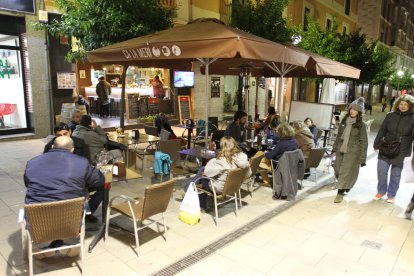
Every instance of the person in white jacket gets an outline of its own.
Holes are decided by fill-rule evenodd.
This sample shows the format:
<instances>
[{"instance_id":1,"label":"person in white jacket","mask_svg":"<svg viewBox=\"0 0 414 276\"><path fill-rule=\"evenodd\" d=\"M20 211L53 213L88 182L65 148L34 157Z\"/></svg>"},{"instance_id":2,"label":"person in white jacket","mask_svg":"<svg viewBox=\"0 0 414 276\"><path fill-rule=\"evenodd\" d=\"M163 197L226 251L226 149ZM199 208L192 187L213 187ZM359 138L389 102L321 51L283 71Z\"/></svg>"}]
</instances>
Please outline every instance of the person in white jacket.
<instances>
[{"instance_id":1,"label":"person in white jacket","mask_svg":"<svg viewBox=\"0 0 414 276\"><path fill-rule=\"evenodd\" d=\"M203 175L208 177L213 178L209 185L214 185L216 192L221 193L223 190L224 186L229 170L237 168L242 168L249 167L249 162L247 156L238 146L236 141L232 137L226 136L220 140L220 150L217 155L217 157L212 159L206 164ZM200 198L200 204L201 208L206 208L206 199ZM250 168L246 176L246 177L250 177L251 172ZM205 189L210 189L210 187L203 185Z\"/></svg>"}]
</instances>

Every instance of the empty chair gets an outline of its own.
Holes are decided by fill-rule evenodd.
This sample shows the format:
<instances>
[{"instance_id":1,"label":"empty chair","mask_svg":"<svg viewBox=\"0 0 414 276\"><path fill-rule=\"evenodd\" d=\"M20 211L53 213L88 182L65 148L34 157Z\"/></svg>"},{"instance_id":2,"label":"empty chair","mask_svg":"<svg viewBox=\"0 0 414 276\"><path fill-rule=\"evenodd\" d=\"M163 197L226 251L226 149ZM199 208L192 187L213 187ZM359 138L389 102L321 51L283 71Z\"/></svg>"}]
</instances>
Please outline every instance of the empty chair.
<instances>
[{"instance_id":1,"label":"empty chair","mask_svg":"<svg viewBox=\"0 0 414 276\"><path fill-rule=\"evenodd\" d=\"M30 204L26 204L24 208L27 220L22 222L22 237L23 251L28 252L29 264L29 274L33 276L33 256L40 254L66 249L78 247L80 248L81 265L80 266L83 274L83 249L85 230L84 231L85 220L84 209L85 197L71 199L51 202ZM39 244L49 243L56 240L76 239L79 241L74 244L68 245L64 245L54 248L39 248Z\"/></svg>"},{"instance_id":2,"label":"empty chair","mask_svg":"<svg viewBox=\"0 0 414 276\"><path fill-rule=\"evenodd\" d=\"M160 137L160 140L164 141L169 139L171 133L170 132L163 129L161 129L159 137Z\"/></svg>"},{"instance_id":3,"label":"empty chair","mask_svg":"<svg viewBox=\"0 0 414 276\"><path fill-rule=\"evenodd\" d=\"M180 175L190 173L184 169L181 163L181 157L179 153L177 152L181 150L181 140L179 139L171 139L173 140L160 141L159 143L160 147L160 151L169 155L172 163L171 162L170 171L170 180L173 176ZM163 179L163 176L161 173L161 183Z\"/></svg>"},{"instance_id":4,"label":"empty chair","mask_svg":"<svg viewBox=\"0 0 414 276\"><path fill-rule=\"evenodd\" d=\"M240 199L240 205L241 203L241 198L240 187L243 182L244 181L249 170L249 166L245 168L238 168L229 170L223 190L221 194L217 193L214 186L214 179L210 178L206 178L213 182L210 186L212 190L211 192L207 190L197 187L198 191L206 194L213 197L214 201L215 213L215 221L218 226L218 206L228 202L234 200L235 206L235 210L236 216L238 211L237 194Z\"/></svg>"},{"instance_id":5,"label":"empty chair","mask_svg":"<svg viewBox=\"0 0 414 276\"><path fill-rule=\"evenodd\" d=\"M294 200L298 190L299 186L298 181L303 179L305 167L303 154L301 150L297 149L298 150L284 152L278 161L271 160L272 162L273 184L273 199L279 199Z\"/></svg>"},{"instance_id":6,"label":"empty chair","mask_svg":"<svg viewBox=\"0 0 414 276\"><path fill-rule=\"evenodd\" d=\"M264 156L264 153L260 153L262 154L258 154L252 157L249 162L251 171L251 175L248 179L248 180L243 183L246 184L248 190L251 196L252 196L253 187L255 183L255 176L259 168L259 166Z\"/></svg>"},{"instance_id":7,"label":"empty chair","mask_svg":"<svg viewBox=\"0 0 414 276\"><path fill-rule=\"evenodd\" d=\"M323 148L313 148L315 149L311 149L311 151L308 157L306 158L305 159L305 169L309 169L310 171L307 173L305 174L315 174L315 184L317 184L317 180L316 169L319 165L325 153L325 149ZM314 171L312 172L311 170L313 167Z\"/></svg>"},{"instance_id":8,"label":"empty chair","mask_svg":"<svg viewBox=\"0 0 414 276\"><path fill-rule=\"evenodd\" d=\"M144 125L144 129L145 133L149 135L158 136L158 131L157 127L153 126Z\"/></svg>"},{"instance_id":9,"label":"empty chair","mask_svg":"<svg viewBox=\"0 0 414 276\"><path fill-rule=\"evenodd\" d=\"M111 210L127 217L132 220L134 227L135 240L136 246L135 250L138 254L139 244L139 238L138 231L143 229L149 226L153 223L157 223L161 226L160 220L163 219L164 239L166 240L167 227L165 217L165 213L171 197L176 180L172 179L163 183L151 185L145 189L145 196L133 198L123 195L117 196L112 198L109 203L109 207L107 210L107 219L105 236L108 237L108 230ZM159 214L162 214L158 219L152 217ZM147 220L151 222L147 224L142 223Z\"/></svg>"}]
</instances>

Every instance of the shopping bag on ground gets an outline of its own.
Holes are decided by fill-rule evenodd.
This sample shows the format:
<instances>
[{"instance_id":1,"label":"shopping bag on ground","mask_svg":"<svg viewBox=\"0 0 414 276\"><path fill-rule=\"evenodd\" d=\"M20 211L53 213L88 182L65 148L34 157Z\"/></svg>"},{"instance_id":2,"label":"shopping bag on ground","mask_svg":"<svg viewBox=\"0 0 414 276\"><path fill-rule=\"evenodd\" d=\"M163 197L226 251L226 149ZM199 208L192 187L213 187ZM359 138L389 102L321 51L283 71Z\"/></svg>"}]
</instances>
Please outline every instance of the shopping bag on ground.
<instances>
[{"instance_id":1,"label":"shopping bag on ground","mask_svg":"<svg viewBox=\"0 0 414 276\"><path fill-rule=\"evenodd\" d=\"M200 220L201 215L200 208L199 198L198 196L197 189L194 182L191 182L187 190L183 200L180 206L180 208L179 219L185 223L192 225L193 225L197 224Z\"/></svg>"}]
</instances>

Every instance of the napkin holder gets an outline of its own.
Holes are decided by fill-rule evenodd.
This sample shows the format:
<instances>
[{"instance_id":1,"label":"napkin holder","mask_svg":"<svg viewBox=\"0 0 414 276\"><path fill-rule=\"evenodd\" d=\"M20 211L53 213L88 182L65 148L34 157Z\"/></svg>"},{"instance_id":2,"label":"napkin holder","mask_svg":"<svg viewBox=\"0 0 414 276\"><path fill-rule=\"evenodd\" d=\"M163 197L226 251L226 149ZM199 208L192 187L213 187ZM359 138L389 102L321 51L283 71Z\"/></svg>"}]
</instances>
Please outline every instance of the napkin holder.
<instances>
[{"instance_id":1,"label":"napkin holder","mask_svg":"<svg viewBox=\"0 0 414 276\"><path fill-rule=\"evenodd\" d=\"M122 177L126 176L126 167L125 162L116 162L113 166L113 175L115 176Z\"/></svg>"}]
</instances>

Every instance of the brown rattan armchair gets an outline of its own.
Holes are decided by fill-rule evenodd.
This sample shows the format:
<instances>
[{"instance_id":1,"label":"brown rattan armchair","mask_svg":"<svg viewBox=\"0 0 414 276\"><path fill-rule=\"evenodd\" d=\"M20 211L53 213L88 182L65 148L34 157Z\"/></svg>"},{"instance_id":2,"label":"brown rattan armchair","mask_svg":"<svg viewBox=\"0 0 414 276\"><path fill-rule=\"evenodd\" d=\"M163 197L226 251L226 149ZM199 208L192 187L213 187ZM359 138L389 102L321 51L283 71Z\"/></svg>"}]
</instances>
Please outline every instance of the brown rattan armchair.
<instances>
[{"instance_id":1,"label":"brown rattan armchair","mask_svg":"<svg viewBox=\"0 0 414 276\"><path fill-rule=\"evenodd\" d=\"M146 188L144 197L131 198L124 195L114 197L110 200L109 207L107 210L107 219L105 236L108 237L109 222L111 210L126 216L132 220L134 226L134 230L136 246L135 250L138 254L139 244L139 240L138 231L147 227L153 223L162 224L158 221L163 219L164 237L166 241L166 236L167 228L164 214L168 206L176 180L173 179L160 184L155 184ZM157 219L152 218L150 223L144 225L142 222L157 214L161 214L161 218ZM137 222L140 224L138 228ZM116 199L118 202L114 203Z\"/></svg>"},{"instance_id":2,"label":"brown rattan armchair","mask_svg":"<svg viewBox=\"0 0 414 276\"><path fill-rule=\"evenodd\" d=\"M248 192L249 192L252 197L253 188L255 183L256 172L257 173L259 169L259 166L264 156L264 152L260 153L262 154L257 154L251 158L249 162L251 171L251 174L249 178L242 183L245 184L246 184Z\"/></svg>"},{"instance_id":3,"label":"brown rattan armchair","mask_svg":"<svg viewBox=\"0 0 414 276\"><path fill-rule=\"evenodd\" d=\"M23 252L28 253L29 263L29 275L33 275L33 256L76 247L80 247L81 267L82 273L84 272L83 265L84 256L83 253L83 248L85 231L84 227L85 223L85 214L84 210L85 198L81 197L72 199L50 202L30 204L26 204L24 208L25 212L25 218L22 224L22 236ZM42 249L38 247L42 244L49 243L55 240L62 240L76 238L80 241L70 245L63 245L60 247Z\"/></svg>"},{"instance_id":4,"label":"brown rattan armchair","mask_svg":"<svg viewBox=\"0 0 414 276\"><path fill-rule=\"evenodd\" d=\"M198 192L205 193L209 196L213 196L214 201L215 213L215 222L218 227L218 206L228 202L234 200L235 206L235 214L237 215L238 208L237 195L240 199L240 206L241 204L241 196L240 189L241 185L245 179L247 174L249 170L249 166L245 168L239 168L233 169L228 171L228 173L224 187L222 193L218 193L214 185L214 179L202 177L210 180L212 192L197 186Z\"/></svg>"}]
</instances>

